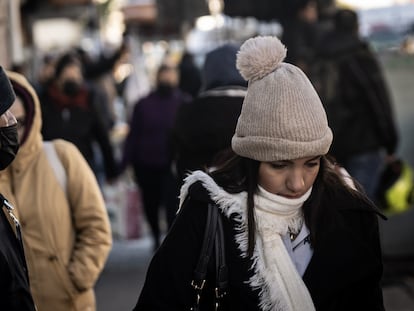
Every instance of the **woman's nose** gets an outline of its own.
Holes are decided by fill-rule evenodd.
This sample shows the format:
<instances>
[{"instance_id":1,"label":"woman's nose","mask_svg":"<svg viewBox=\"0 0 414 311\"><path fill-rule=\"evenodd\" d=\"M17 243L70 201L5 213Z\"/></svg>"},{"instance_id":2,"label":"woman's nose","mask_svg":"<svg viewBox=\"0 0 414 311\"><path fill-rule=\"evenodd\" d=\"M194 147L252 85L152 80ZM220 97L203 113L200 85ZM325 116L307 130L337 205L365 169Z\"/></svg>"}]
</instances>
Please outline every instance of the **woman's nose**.
<instances>
[{"instance_id":1,"label":"woman's nose","mask_svg":"<svg viewBox=\"0 0 414 311\"><path fill-rule=\"evenodd\" d=\"M15 116L8 110L0 116L0 127L5 127L13 125L17 123Z\"/></svg>"},{"instance_id":2,"label":"woman's nose","mask_svg":"<svg viewBox=\"0 0 414 311\"><path fill-rule=\"evenodd\" d=\"M288 190L294 193L298 193L302 192L305 186L305 180L302 171L298 169L294 169L289 175L287 181L287 186Z\"/></svg>"}]
</instances>

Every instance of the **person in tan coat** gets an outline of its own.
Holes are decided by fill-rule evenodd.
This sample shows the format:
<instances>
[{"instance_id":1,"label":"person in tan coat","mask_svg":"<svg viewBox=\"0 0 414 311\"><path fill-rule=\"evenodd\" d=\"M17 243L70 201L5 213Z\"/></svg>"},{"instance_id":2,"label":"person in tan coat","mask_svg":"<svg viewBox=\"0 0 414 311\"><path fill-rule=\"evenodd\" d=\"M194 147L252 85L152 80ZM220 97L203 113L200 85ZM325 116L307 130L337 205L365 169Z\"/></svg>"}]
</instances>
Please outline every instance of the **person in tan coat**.
<instances>
[{"instance_id":1,"label":"person in tan coat","mask_svg":"<svg viewBox=\"0 0 414 311\"><path fill-rule=\"evenodd\" d=\"M36 309L30 289L27 267L19 221L16 217L14 212L14 208L0 192L0 310L15 311L36 311ZM7 168L15 158L19 148L17 125L17 121L15 117L9 110L16 98L11 84L2 66L0 66L0 170Z\"/></svg>"},{"instance_id":2,"label":"person in tan coat","mask_svg":"<svg viewBox=\"0 0 414 311\"><path fill-rule=\"evenodd\" d=\"M7 72L17 98L10 110L15 111L18 124L19 139L21 146L14 162L5 170L0 173L0 186L3 193L16 208L16 212L21 222L24 246L26 252L31 289L38 311L92 311L96 309L94 286L104 266L112 246L112 238L109 220L105 207L103 197L94 174L76 147L71 143L60 139L44 143L41 133L41 109L38 97L32 87L24 77L14 72Z\"/></svg>"}]
</instances>

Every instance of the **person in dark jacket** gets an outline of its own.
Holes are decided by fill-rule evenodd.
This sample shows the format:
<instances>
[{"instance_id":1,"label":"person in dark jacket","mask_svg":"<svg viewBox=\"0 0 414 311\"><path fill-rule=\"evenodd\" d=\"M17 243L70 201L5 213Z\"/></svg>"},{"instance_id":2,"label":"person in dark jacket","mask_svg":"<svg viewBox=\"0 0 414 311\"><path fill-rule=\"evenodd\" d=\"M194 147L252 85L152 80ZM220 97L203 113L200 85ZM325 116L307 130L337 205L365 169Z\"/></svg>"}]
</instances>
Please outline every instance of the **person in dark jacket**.
<instances>
[{"instance_id":1,"label":"person in dark jacket","mask_svg":"<svg viewBox=\"0 0 414 311\"><path fill-rule=\"evenodd\" d=\"M82 68L81 63L76 55L72 53L66 53L56 62L55 78L39 96L42 104L42 135L45 140L50 140L61 138L72 142L79 150L85 158L93 170L98 179L101 180L97 165L95 144L100 147L98 150L102 156L104 165L104 177L109 181L114 180L118 175L118 167L109 135L109 128L105 111L105 98L100 90L85 82L82 72Z\"/></svg>"},{"instance_id":2,"label":"person in dark jacket","mask_svg":"<svg viewBox=\"0 0 414 311\"><path fill-rule=\"evenodd\" d=\"M179 88L184 92L190 94L194 99L198 94L201 87L201 74L199 69L195 63L193 54L187 51L182 55L178 68L179 72Z\"/></svg>"},{"instance_id":3,"label":"person in dark jacket","mask_svg":"<svg viewBox=\"0 0 414 311\"><path fill-rule=\"evenodd\" d=\"M128 53L129 47L127 40L126 41L125 37L119 48L110 56L100 55L97 60L92 59L88 52L81 47L76 47L75 51L81 61L83 70L83 74L86 80L94 80L103 76L107 74L113 70L116 64L124 55Z\"/></svg>"},{"instance_id":4,"label":"person in dark jacket","mask_svg":"<svg viewBox=\"0 0 414 311\"><path fill-rule=\"evenodd\" d=\"M124 143L123 157L121 164L121 171L125 171L126 166L131 165L137 182L142 194L144 211L151 230L154 245L154 249L158 248L161 238L159 213L160 205L164 204L166 211L168 228L171 226L178 208L177 189L176 181L171 170L172 157L171 144L171 129L179 106L190 100L190 96L182 92L178 87L178 73L176 68L170 65L162 64L158 70L156 80L156 88L145 97L141 99L135 104L129 124L129 132Z\"/></svg>"},{"instance_id":5,"label":"person in dark jacket","mask_svg":"<svg viewBox=\"0 0 414 311\"><path fill-rule=\"evenodd\" d=\"M28 274L19 222L13 213L13 207L0 193L0 204L1 208L0 213L0 310L15 311L35 311L36 309L30 290ZM4 70L0 66L0 92L1 96L0 103L0 170L5 169L13 160L18 150L18 141L17 122L15 118L8 110L15 100L15 94Z\"/></svg>"},{"instance_id":6,"label":"person in dark jacket","mask_svg":"<svg viewBox=\"0 0 414 311\"><path fill-rule=\"evenodd\" d=\"M277 37L256 37L248 40L242 45L237 57L237 65L243 77L250 82L232 141L232 150L228 158L206 172L196 171L187 177L180 194L180 209L173 227L151 261L143 287L134 310L199 310L210 310L217 302L221 310L321 311L384 310L380 281L382 276L382 261L378 227L378 210L343 171L337 169L327 156L333 137L322 103L308 78L297 66L283 62L287 50ZM212 256L204 283L191 283L197 275L196 267L206 224L208 204L218 209L223 226L227 278L220 278L220 285L227 284L223 291L217 291L215 296L217 254Z\"/></svg>"},{"instance_id":7,"label":"person in dark jacket","mask_svg":"<svg viewBox=\"0 0 414 311\"><path fill-rule=\"evenodd\" d=\"M398 145L398 133L394 118L392 102L379 61L367 42L361 39L358 33L358 18L355 11L347 9L340 9L334 16L334 30L326 35L319 49L318 56L319 75L316 76L315 85L326 108L329 123L334 133L335 138L330 152L342 166L361 184L371 199L376 200L375 196L381 172L387 159L393 159Z\"/></svg>"},{"instance_id":8,"label":"person in dark jacket","mask_svg":"<svg viewBox=\"0 0 414 311\"><path fill-rule=\"evenodd\" d=\"M178 110L173 131L174 158L180 183L190 171L204 168L211 165L214 159L219 156L220 152L230 147L231 141L241 109L246 90L247 84L236 68L236 56L239 46L232 44L225 44L207 53L202 70L202 77L203 85L201 93L189 105L182 105Z\"/></svg>"},{"instance_id":9,"label":"person in dark jacket","mask_svg":"<svg viewBox=\"0 0 414 311\"><path fill-rule=\"evenodd\" d=\"M312 64L314 60L317 44L320 34L318 23L318 15L317 0L290 0L284 2L285 8L285 15L281 20L283 30L281 40L286 46L288 50L286 62L299 66L309 77L312 71Z\"/></svg>"}]
</instances>

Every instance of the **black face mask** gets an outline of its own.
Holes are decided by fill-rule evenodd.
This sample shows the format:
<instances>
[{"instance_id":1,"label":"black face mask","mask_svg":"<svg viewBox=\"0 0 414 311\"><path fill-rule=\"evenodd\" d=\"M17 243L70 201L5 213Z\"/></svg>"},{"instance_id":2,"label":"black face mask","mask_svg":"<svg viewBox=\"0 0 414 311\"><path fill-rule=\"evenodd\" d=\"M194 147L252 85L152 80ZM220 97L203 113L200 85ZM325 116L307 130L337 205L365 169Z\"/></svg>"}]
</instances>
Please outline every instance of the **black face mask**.
<instances>
[{"instance_id":1,"label":"black face mask","mask_svg":"<svg viewBox=\"0 0 414 311\"><path fill-rule=\"evenodd\" d=\"M157 87L157 92L162 96L167 96L171 94L173 92L174 88L171 84L162 82L160 82Z\"/></svg>"},{"instance_id":2,"label":"black face mask","mask_svg":"<svg viewBox=\"0 0 414 311\"><path fill-rule=\"evenodd\" d=\"M63 83L63 92L68 96L72 97L76 96L79 92L81 87L79 83L74 80L68 80Z\"/></svg>"},{"instance_id":3,"label":"black face mask","mask_svg":"<svg viewBox=\"0 0 414 311\"><path fill-rule=\"evenodd\" d=\"M15 158L18 151L19 147L18 139L17 124L6 127L0 127L0 170L5 169Z\"/></svg>"}]
</instances>

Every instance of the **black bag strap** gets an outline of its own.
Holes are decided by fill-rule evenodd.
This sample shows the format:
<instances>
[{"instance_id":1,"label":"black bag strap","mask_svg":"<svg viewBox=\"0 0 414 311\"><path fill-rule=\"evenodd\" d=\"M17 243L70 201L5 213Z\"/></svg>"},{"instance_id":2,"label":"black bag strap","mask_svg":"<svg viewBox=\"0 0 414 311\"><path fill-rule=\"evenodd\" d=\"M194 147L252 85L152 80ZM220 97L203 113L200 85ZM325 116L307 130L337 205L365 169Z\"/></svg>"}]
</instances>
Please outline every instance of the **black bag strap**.
<instances>
[{"instance_id":1,"label":"black bag strap","mask_svg":"<svg viewBox=\"0 0 414 311\"><path fill-rule=\"evenodd\" d=\"M225 246L223 226L221 217L218 217L218 224L216 233L215 238L216 265L216 285L215 289L216 301L216 311L219 306L218 304L220 299L221 299L225 296L227 292L228 282L228 271L226 262L225 251Z\"/></svg>"},{"instance_id":2,"label":"black bag strap","mask_svg":"<svg viewBox=\"0 0 414 311\"><path fill-rule=\"evenodd\" d=\"M195 269L193 279L191 283L192 287L196 290L196 300L194 306L190 309L194 311L199 310L199 304L201 296L201 293L205 285L208 267L210 261L213 254L213 246L215 246L216 278L216 285L215 289L216 299L216 311L219 306L219 300L225 296L228 283L228 271L225 258L225 247L224 234L222 222L217 206L210 203L208 206L206 224L201 252Z\"/></svg>"},{"instance_id":3,"label":"black bag strap","mask_svg":"<svg viewBox=\"0 0 414 311\"><path fill-rule=\"evenodd\" d=\"M217 224L218 214L217 210L209 204L207 214L206 226L205 229L203 242L198 262L194 271L194 278L192 282L192 286L196 289L203 289L206 279L208 265L211 257L214 244L214 240Z\"/></svg>"}]
</instances>

